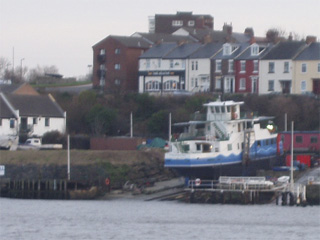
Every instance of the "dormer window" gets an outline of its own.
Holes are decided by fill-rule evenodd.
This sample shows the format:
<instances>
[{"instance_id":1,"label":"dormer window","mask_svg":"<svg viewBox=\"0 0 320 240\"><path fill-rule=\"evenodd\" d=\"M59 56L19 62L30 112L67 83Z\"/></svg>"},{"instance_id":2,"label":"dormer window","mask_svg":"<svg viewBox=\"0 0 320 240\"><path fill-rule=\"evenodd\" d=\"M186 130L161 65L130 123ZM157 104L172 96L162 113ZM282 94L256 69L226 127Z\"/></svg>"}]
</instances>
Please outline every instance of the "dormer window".
<instances>
[{"instance_id":1,"label":"dormer window","mask_svg":"<svg viewBox=\"0 0 320 240\"><path fill-rule=\"evenodd\" d=\"M253 56L257 56L259 53L259 46L257 44L253 44L252 46L251 44L251 55Z\"/></svg>"},{"instance_id":2,"label":"dormer window","mask_svg":"<svg viewBox=\"0 0 320 240\"><path fill-rule=\"evenodd\" d=\"M183 21L181 20L173 20L172 22L172 26L177 27L183 26Z\"/></svg>"},{"instance_id":3,"label":"dormer window","mask_svg":"<svg viewBox=\"0 0 320 240\"><path fill-rule=\"evenodd\" d=\"M223 55L230 55L232 51L231 45L229 44L225 44L223 47Z\"/></svg>"},{"instance_id":4,"label":"dormer window","mask_svg":"<svg viewBox=\"0 0 320 240\"><path fill-rule=\"evenodd\" d=\"M195 21L193 20L189 20L188 22L188 26L191 27L193 27L195 25Z\"/></svg>"}]
</instances>

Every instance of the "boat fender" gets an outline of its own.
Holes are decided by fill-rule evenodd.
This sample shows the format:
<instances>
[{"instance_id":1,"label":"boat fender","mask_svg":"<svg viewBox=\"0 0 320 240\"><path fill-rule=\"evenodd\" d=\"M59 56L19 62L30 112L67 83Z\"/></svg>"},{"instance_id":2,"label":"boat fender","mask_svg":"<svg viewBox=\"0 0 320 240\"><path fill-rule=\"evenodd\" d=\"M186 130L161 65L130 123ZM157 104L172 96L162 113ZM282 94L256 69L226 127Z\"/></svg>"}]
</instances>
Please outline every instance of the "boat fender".
<instances>
[{"instance_id":1,"label":"boat fender","mask_svg":"<svg viewBox=\"0 0 320 240\"><path fill-rule=\"evenodd\" d=\"M202 185L201 184L201 179L199 178L198 177L195 181L195 185L198 186Z\"/></svg>"},{"instance_id":2,"label":"boat fender","mask_svg":"<svg viewBox=\"0 0 320 240\"><path fill-rule=\"evenodd\" d=\"M110 183L110 179L108 178L105 179L105 184L108 186Z\"/></svg>"}]
</instances>

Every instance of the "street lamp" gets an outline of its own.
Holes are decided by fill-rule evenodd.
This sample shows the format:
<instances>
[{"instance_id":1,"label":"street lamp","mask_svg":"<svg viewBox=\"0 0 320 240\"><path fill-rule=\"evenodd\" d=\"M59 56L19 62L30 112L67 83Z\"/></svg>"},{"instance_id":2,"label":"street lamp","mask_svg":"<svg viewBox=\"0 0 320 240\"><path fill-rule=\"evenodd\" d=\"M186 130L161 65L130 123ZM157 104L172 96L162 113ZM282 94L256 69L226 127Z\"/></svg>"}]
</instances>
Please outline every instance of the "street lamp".
<instances>
[{"instance_id":1,"label":"street lamp","mask_svg":"<svg viewBox=\"0 0 320 240\"><path fill-rule=\"evenodd\" d=\"M22 82L22 77L23 73L22 64L23 60L25 60L25 58L23 58L20 60L21 64L21 80Z\"/></svg>"}]
</instances>

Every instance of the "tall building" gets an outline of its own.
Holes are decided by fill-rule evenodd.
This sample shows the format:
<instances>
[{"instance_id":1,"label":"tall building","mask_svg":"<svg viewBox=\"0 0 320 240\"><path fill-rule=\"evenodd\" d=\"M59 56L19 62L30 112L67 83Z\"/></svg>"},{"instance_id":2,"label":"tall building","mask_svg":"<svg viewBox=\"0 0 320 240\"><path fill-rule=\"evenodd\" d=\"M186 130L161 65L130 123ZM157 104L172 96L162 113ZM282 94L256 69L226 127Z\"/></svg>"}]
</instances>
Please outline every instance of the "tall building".
<instances>
[{"instance_id":1,"label":"tall building","mask_svg":"<svg viewBox=\"0 0 320 240\"><path fill-rule=\"evenodd\" d=\"M157 14L153 17L149 17L149 32L154 33L168 33L170 34L183 27L189 27L198 29L202 29L206 28L212 30L214 26L214 18L210 15L195 15L191 12L177 12L175 15L171 14Z\"/></svg>"}]
</instances>

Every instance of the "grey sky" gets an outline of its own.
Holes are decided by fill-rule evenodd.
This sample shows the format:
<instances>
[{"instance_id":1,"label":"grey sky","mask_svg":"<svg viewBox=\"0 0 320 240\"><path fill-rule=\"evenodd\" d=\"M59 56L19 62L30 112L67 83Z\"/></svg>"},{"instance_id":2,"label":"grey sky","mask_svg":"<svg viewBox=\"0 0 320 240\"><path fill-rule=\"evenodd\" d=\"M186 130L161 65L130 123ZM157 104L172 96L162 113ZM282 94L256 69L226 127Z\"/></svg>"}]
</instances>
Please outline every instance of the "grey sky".
<instances>
[{"instance_id":1,"label":"grey sky","mask_svg":"<svg viewBox=\"0 0 320 240\"><path fill-rule=\"evenodd\" d=\"M20 65L20 59L25 58L23 64L30 69L38 66L49 66L54 65L58 68L60 73L67 77L84 75L89 72L88 65L92 64L92 46L96 43L109 35L121 35L128 36L136 32L148 32L148 17L157 14L174 14L178 11L191 11L195 14L211 14L214 18L214 30L221 30L224 23L232 23L234 32L243 32L246 27L253 27L256 36L265 36L266 31L271 28L280 28L288 33L293 32L303 37L314 34L320 41L320 0L270 0L266 1L254 0L165 0L158 1L150 0L119 0L115 1L105 0L0 0L0 56L12 61L14 48L15 66Z\"/></svg>"}]
</instances>

